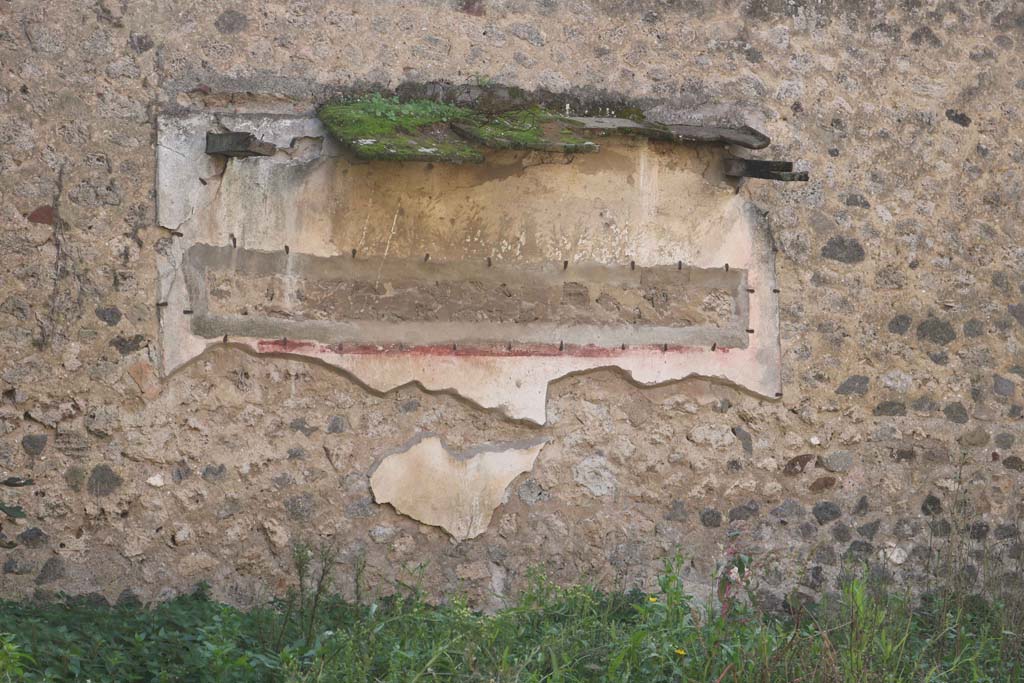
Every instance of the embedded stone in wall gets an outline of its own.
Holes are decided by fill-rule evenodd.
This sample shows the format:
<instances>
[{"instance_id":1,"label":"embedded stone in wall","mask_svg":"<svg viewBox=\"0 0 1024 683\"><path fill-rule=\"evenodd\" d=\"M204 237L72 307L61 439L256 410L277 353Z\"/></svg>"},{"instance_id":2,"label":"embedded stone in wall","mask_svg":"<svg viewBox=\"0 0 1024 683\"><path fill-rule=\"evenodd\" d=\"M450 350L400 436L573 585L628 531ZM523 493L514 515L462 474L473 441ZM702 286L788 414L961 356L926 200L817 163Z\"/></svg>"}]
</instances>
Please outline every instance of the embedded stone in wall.
<instances>
[{"instance_id":1,"label":"embedded stone in wall","mask_svg":"<svg viewBox=\"0 0 1024 683\"><path fill-rule=\"evenodd\" d=\"M485 445L460 453L451 453L439 437L424 434L402 449L383 458L369 480L375 500L380 504L389 503L399 512L426 524L441 527L459 541L479 536L487 529L493 512L503 499L507 487L519 474L531 470L538 454L549 439L544 438L506 444Z\"/></svg>"}]
</instances>

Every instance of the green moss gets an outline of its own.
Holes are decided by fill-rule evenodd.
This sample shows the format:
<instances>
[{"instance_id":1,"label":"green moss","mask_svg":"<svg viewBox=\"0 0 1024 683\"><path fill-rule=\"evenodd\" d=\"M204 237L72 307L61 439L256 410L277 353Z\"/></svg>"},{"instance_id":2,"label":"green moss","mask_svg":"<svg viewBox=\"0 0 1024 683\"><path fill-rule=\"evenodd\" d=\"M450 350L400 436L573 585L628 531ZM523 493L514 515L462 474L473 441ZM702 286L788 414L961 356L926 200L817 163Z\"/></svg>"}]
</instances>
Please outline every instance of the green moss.
<instances>
[{"instance_id":1,"label":"green moss","mask_svg":"<svg viewBox=\"0 0 1024 683\"><path fill-rule=\"evenodd\" d=\"M566 152L588 152L597 151L598 145L578 135L581 131L578 125L566 118L552 113L540 107L504 112L504 113L472 122L459 122L453 125L459 133L485 146L500 149L524 149Z\"/></svg>"},{"instance_id":2,"label":"green moss","mask_svg":"<svg viewBox=\"0 0 1024 683\"><path fill-rule=\"evenodd\" d=\"M319 117L331 134L348 147L360 158L405 161L442 161L454 163L478 163L484 159L479 147L498 149L523 149L570 153L598 151L598 145L586 138L584 129L576 122L538 106L490 114L438 101L423 99L405 101L375 94L359 99L329 103L318 110Z\"/></svg>"},{"instance_id":3,"label":"green moss","mask_svg":"<svg viewBox=\"0 0 1024 683\"><path fill-rule=\"evenodd\" d=\"M484 159L481 153L454 134L448 124L452 121L465 119L472 116L472 111L452 105L428 100L419 100L403 103L396 98L385 98L378 94L351 101L330 103L320 108L318 115L331 134L350 147L357 156L365 159L418 160L438 160L456 163L469 162L479 163Z\"/></svg>"}]
</instances>

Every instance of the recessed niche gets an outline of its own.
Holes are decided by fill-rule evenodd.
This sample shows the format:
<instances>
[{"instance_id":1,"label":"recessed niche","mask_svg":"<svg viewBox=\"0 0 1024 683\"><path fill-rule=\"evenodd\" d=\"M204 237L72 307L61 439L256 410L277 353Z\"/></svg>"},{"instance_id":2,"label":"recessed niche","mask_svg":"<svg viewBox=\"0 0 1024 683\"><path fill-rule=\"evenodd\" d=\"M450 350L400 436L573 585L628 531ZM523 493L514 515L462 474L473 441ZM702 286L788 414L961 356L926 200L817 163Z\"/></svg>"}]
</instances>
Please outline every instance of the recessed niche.
<instances>
[{"instance_id":1,"label":"recessed niche","mask_svg":"<svg viewBox=\"0 0 1024 683\"><path fill-rule=\"evenodd\" d=\"M720 143L689 144L632 134L602 133L593 150L488 149L476 163L366 159L328 133L315 116L195 113L160 117L158 149L159 221L173 236L160 256L160 314L163 372L169 374L213 344L233 343L254 351L312 357L342 369L381 392L415 381L428 390L450 391L512 417L544 422L547 383L563 375L600 367L617 367L640 383L658 383L694 375L718 378L772 398L780 391L777 300L772 249L760 212L737 192L737 180L725 174L726 148ZM249 133L260 151L233 156L206 154L206 135L228 132Z\"/></svg>"}]
</instances>

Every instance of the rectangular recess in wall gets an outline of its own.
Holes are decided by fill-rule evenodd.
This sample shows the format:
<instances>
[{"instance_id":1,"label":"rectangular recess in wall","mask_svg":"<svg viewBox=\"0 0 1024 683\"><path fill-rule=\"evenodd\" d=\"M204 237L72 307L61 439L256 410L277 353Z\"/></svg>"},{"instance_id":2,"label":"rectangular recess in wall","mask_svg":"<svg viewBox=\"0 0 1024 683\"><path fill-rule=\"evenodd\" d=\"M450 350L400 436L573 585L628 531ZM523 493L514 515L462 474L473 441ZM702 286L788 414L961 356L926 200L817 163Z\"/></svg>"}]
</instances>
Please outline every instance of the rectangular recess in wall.
<instances>
[{"instance_id":1,"label":"rectangular recess in wall","mask_svg":"<svg viewBox=\"0 0 1024 683\"><path fill-rule=\"evenodd\" d=\"M567 374L614 367L638 383L653 384L695 376L717 379L772 398L782 390L773 246L762 214L724 173L725 148L714 144L680 144L642 137L608 135L598 150L582 154L513 149L489 150L483 163L458 165L418 161L363 161L333 139L314 116L195 112L158 117L158 219L173 235L159 247L161 370L168 375L215 344L320 360L383 392L414 381L428 390L451 392L512 417L543 423L548 383ZM206 154L207 133L224 130L251 133L266 154L232 157Z\"/></svg>"},{"instance_id":2,"label":"rectangular recess in wall","mask_svg":"<svg viewBox=\"0 0 1024 683\"><path fill-rule=\"evenodd\" d=\"M570 354L595 349L621 350L623 346L720 346L742 348L748 345L746 271L670 266L639 268L629 265L543 263L443 262L420 259L358 259L346 256L325 257L196 244L185 255L194 333L208 338L245 337L308 339L330 344L397 346L507 345L553 345Z\"/></svg>"}]
</instances>

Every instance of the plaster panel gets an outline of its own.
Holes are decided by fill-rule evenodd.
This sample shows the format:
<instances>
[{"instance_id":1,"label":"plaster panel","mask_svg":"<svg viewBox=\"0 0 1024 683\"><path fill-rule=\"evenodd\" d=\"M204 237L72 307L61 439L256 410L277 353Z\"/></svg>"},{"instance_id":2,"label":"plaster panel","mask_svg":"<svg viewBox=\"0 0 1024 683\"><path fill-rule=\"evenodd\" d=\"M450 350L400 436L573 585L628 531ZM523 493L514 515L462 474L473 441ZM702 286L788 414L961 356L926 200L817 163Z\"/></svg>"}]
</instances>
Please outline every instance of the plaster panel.
<instances>
[{"instance_id":1,"label":"plaster panel","mask_svg":"<svg viewBox=\"0 0 1024 683\"><path fill-rule=\"evenodd\" d=\"M633 138L608 138L597 154L577 155L506 151L489 155L487 164L467 166L422 163L360 162L344 154L312 117L196 114L161 118L158 143L159 219L175 235L159 262L163 373L169 374L211 345L227 341L257 352L313 357L347 372L379 392L416 381L427 390L454 392L483 407L499 409L510 417L544 423L547 383L561 376L602 367L618 367L639 383L654 384L696 375L715 378L770 397L780 392L777 298L771 242L758 213L721 173L721 149L707 146L684 146ZM208 130L249 131L280 148L274 156L224 159L206 156L201 142Z\"/></svg>"},{"instance_id":2,"label":"plaster panel","mask_svg":"<svg viewBox=\"0 0 1024 683\"><path fill-rule=\"evenodd\" d=\"M401 449L384 457L371 476L370 482L377 504L389 503L399 512L427 524L441 527L457 540L473 538L486 531L495 508L501 503L507 487L518 475L531 469L538 455L548 440L543 438L508 444L485 445L462 453L451 453L439 437L423 434Z\"/></svg>"}]
</instances>

